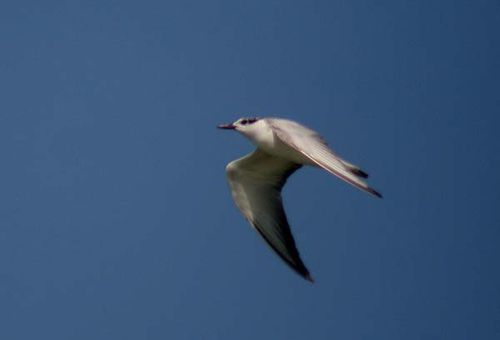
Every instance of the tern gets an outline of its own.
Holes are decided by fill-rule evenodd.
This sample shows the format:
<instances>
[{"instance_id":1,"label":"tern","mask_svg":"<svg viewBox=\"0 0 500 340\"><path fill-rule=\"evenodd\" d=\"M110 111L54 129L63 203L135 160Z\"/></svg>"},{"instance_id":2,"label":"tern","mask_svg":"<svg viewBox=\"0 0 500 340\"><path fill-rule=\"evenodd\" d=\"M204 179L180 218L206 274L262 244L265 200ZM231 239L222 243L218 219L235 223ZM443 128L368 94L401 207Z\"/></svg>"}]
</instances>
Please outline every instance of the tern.
<instances>
[{"instance_id":1,"label":"tern","mask_svg":"<svg viewBox=\"0 0 500 340\"><path fill-rule=\"evenodd\" d=\"M236 130L257 146L255 151L239 159L230 162L226 167L226 172L233 200L241 212L251 225L284 262L306 280L313 282L313 279L301 258L297 249L282 203L281 191L289 176L304 165L316 166L323 169L352 185L374 196L382 198L381 194L369 186L365 181L368 174L356 166L342 159L330 149L323 138L316 132L296 122L290 120L277 118L241 118L233 123L218 125L220 129Z\"/></svg>"}]
</instances>

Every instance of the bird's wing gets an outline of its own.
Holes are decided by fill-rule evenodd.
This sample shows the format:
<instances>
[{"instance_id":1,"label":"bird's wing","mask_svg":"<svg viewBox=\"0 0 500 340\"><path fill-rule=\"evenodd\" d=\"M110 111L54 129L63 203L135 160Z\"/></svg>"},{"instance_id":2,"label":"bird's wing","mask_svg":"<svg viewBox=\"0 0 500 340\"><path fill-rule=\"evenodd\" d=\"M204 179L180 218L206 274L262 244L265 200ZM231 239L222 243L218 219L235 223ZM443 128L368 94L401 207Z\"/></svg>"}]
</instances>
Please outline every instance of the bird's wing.
<instances>
[{"instance_id":1,"label":"bird's wing","mask_svg":"<svg viewBox=\"0 0 500 340\"><path fill-rule=\"evenodd\" d=\"M314 163L336 176L358 188L371 194L378 197L382 197L381 194L369 186L363 179L369 176L364 171L342 159L333 152L328 146L324 140L318 133L295 122L282 119L267 119L275 134L281 141L300 152Z\"/></svg>"},{"instance_id":2,"label":"bird's wing","mask_svg":"<svg viewBox=\"0 0 500 340\"><path fill-rule=\"evenodd\" d=\"M244 216L273 250L293 269L307 280L312 281L310 274L301 259L289 226L282 203L281 190L289 176L302 166L282 159L276 158L258 149L243 158L230 162L226 168L228 179L234 201Z\"/></svg>"}]
</instances>

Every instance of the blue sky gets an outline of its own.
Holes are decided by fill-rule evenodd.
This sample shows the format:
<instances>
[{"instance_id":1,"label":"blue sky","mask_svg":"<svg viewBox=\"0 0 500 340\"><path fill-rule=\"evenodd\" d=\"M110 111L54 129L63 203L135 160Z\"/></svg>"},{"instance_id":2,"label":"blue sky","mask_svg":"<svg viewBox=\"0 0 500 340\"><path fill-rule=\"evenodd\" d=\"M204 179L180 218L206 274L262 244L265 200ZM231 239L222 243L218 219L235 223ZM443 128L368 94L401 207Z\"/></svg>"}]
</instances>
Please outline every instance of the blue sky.
<instances>
[{"instance_id":1,"label":"blue sky","mask_svg":"<svg viewBox=\"0 0 500 340\"><path fill-rule=\"evenodd\" d=\"M0 150L3 160L0 172L0 339L491 339L500 337L500 213L499 146L500 100L500 7L497 1L454 1L422 2L407 1L157 1L4 1L0 6ZM371 173L371 184L385 195L383 200L374 199L317 169L308 168L295 173L284 191L285 206L301 255L317 282L311 285L292 272L263 243L238 212L230 198L223 167L254 148L238 134L215 129L215 125L251 115L287 117L317 129L340 155Z\"/></svg>"}]
</instances>

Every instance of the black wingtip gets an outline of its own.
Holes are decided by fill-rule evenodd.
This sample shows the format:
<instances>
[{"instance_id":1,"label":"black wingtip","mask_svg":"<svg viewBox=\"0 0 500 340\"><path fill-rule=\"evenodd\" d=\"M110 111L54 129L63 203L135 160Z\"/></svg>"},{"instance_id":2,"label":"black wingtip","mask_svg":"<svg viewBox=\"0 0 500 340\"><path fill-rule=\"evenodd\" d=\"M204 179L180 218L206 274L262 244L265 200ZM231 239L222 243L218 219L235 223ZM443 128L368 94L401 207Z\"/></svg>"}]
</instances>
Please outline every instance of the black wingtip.
<instances>
[{"instance_id":1,"label":"black wingtip","mask_svg":"<svg viewBox=\"0 0 500 340\"><path fill-rule=\"evenodd\" d=\"M367 178L370 176L367 173L362 170L358 168L351 168L350 171L355 175L362 178Z\"/></svg>"},{"instance_id":2,"label":"black wingtip","mask_svg":"<svg viewBox=\"0 0 500 340\"><path fill-rule=\"evenodd\" d=\"M370 191L368 192L375 196L382 199L383 198L382 194L375 190L371 188L370 187L368 191Z\"/></svg>"},{"instance_id":3,"label":"black wingtip","mask_svg":"<svg viewBox=\"0 0 500 340\"><path fill-rule=\"evenodd\" d=\"M308 269L302 264L303 265L299 267L301 268L294 268L294 269L301 277L310 282L313 283L315 282L314 278L311 275Z\"/></svg>"}]
</instances>

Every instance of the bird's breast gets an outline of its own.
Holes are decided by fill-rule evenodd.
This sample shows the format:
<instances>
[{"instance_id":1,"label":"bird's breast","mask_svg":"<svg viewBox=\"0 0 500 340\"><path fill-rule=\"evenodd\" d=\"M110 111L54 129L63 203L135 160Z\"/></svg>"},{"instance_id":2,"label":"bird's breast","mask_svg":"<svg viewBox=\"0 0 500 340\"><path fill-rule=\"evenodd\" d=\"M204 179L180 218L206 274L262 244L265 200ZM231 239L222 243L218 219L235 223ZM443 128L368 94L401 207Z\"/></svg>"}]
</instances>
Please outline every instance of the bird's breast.
<instances>
[{"instance_id":1,"label":"bird's breast","mask_svg":"<svg viewBox=\"0 0 500 340\"><path fill-rule=\"evenodd\" d=\"M310 160L301 153L294 148L289 145L285 143L278 137L274 134L272 134L258 144L259 148L268 153L274 156L286 159L294 163L301 164L312 164Z\"/></svg>"}]
</instances>

